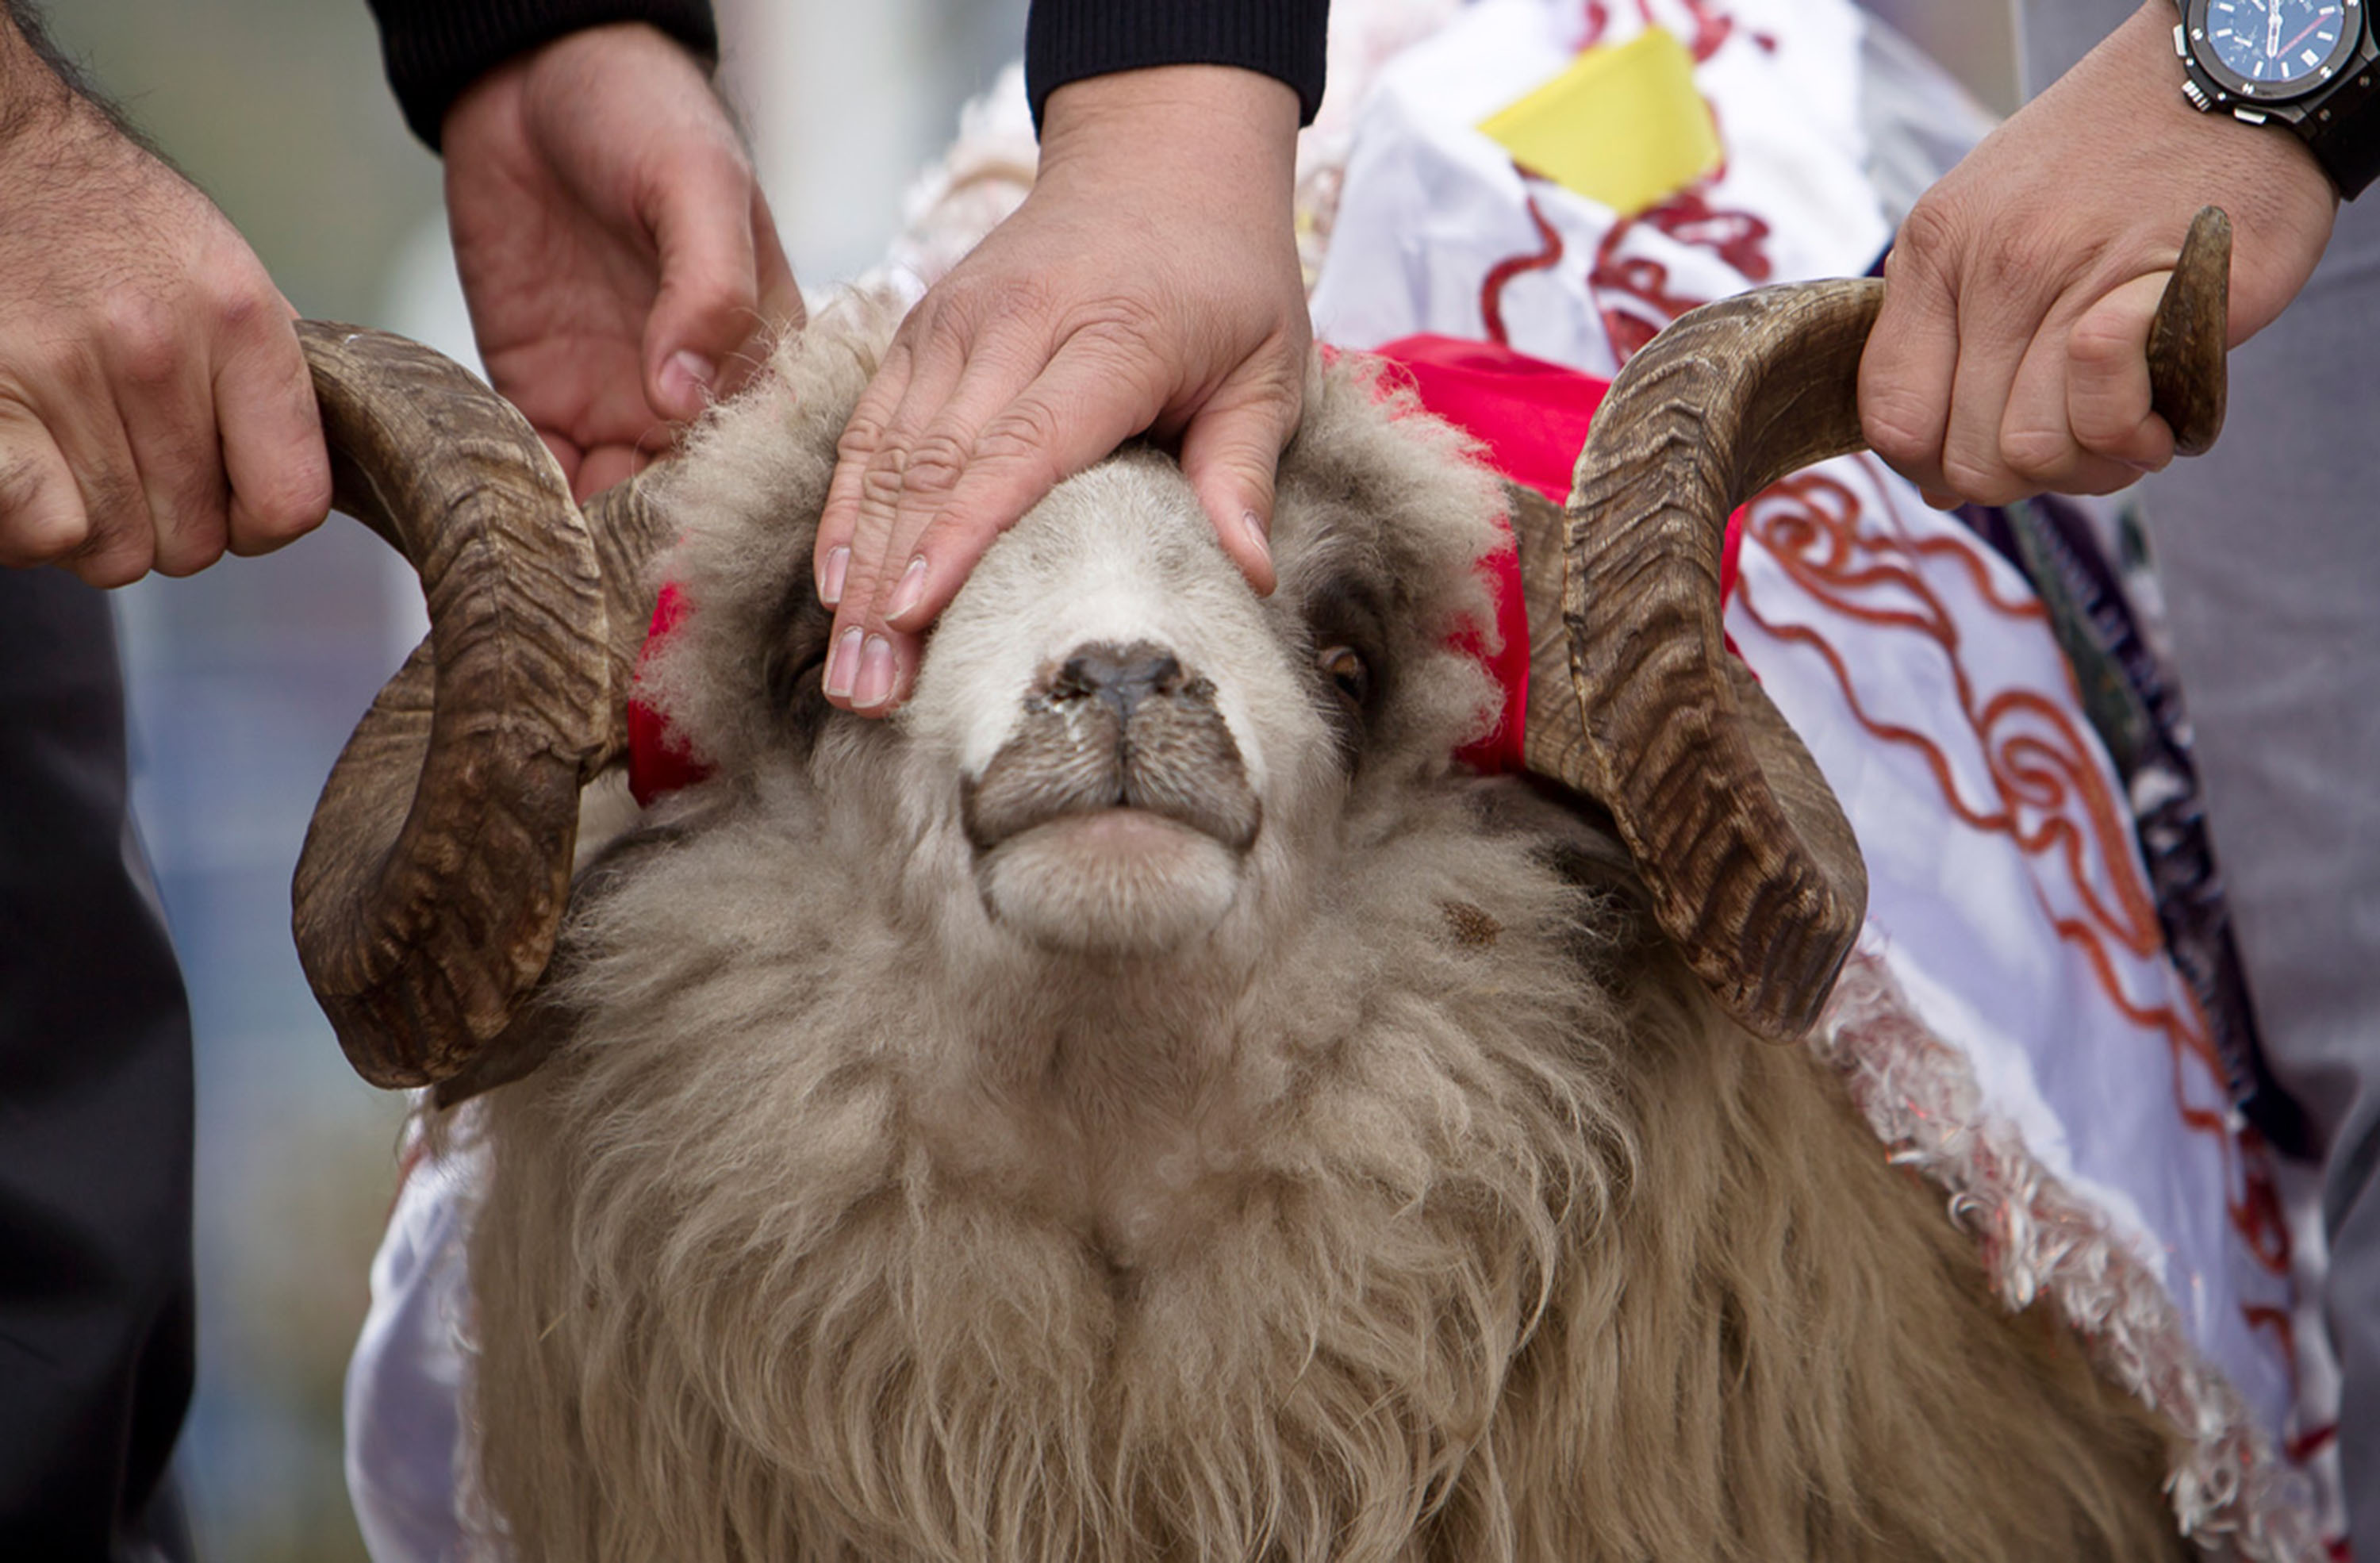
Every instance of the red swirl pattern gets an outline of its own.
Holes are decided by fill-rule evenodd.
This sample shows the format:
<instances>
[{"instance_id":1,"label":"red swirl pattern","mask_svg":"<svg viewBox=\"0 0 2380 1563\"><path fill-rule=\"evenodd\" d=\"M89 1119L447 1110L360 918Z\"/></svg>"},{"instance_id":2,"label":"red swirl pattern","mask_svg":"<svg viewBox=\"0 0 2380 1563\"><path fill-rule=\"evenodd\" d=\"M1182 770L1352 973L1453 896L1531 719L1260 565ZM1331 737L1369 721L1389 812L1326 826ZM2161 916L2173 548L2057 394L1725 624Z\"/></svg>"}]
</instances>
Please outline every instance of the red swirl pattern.
<instances>
[{"instance_id":1,"label":"red swirl pattern","mask_svg":"<svg viewBox=\"0 0 2380 1563\"><path fill-rule=\"evenodd\" d=\"M1750 581L1739 576L1736 600L1751 621L1778 641L1808 647L1827 664L1853 719L1878 743L1916 753L1933 776L1949 813L1973 830L2004 836L2033 864L2040 904L2060 940L2074 950L2112 1007L2131 1023L2164 1036L2170 1052L2174 1107L2189 1130L2213 1138L2222 1157L2228 1218L2246 1252L2269 1274L2287 1275L2290 1248L2278 1198L2259 1148L2236 1132L2227 1104L2194 1100L2186 1059L2199 1061L2204 1081L2223 1078L2209 1028L2185 989L2172 1004L2137 1000L2126 989L2119 955L2150 962L2165 951L2154 899L2132 858L2131 813L2100 764L2070 690L2064 699L2022 686L1980 696L1962 660L1958 622L1918 561L1955 560L1985 610L2010 619L2040 621L2046 612L2035 599L2012 600L1997 593L1977 545L1945 537L1912 539L1885 492L1884 526L1864 528L1862 499L1849 485L1821 470L1788 478L1758 496L1747 511L1747 535L1767 551L1789 581L1833 615L1874 629L1906 632L1930 644L1951 681L1959 712L1985 765L1990 795L1968 797L1950 757L1929 733L1877 717L1865 706L1844 656L1817 629L1765 615ZM2080 910L2053 903L2051 884L2070 889ZM2270 1321L2250 1309L2251 1326L2270 1328Z\"/></svg>"}]
</instances>

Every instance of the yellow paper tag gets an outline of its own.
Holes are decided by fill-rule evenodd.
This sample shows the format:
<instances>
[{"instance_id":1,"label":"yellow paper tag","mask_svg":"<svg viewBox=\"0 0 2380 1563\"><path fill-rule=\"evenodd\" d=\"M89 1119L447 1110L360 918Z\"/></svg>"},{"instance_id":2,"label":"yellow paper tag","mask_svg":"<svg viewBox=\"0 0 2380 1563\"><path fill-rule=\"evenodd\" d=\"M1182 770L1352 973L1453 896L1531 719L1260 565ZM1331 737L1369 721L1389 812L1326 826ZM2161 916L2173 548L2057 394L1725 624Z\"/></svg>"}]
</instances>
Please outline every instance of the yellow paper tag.
<instances>
[{"instance_id":1,"label":"yellow paper tag","mask_svg":"<svg viewBox=\"0 0 2380 1563\"><path fill-rule=\"evenodd\" d=\"M1723 155L1710 111L1694 83L1692 57L1683 43L1664 30L1649 27L1627 43L1587 50L1560 76L1484 121L1478 128L1507 150L1521 166L1629 217L1655 205L1718 167Z\"/></svg>"}]
</instances>

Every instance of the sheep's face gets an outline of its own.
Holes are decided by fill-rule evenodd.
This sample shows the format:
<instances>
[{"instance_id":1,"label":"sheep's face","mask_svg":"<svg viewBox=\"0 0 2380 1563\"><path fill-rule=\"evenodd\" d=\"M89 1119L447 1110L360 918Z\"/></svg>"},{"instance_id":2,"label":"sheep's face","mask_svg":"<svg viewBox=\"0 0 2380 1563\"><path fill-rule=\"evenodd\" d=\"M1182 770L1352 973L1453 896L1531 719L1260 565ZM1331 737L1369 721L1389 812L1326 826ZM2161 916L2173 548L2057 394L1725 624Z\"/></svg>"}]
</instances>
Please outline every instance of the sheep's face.
<instances>
[{"instance_id":1,"label":"sheep's face","mask_svg":"<svg viewBox=\"0 0 2380 1563\"><path fill-rule=\"evenodd\" d=\"M1146 454L1108 466L1065 486L990 553L935 635L906 722L921 768L957 777L959 814L982 904L994 922L1044 949L1098 954L1161 955L1211 933L1239 900L1268 810L1294 805L1295 778L1272 775L1322 743L1321 721L1257 600L1232 577L1177 472Z\"/></svg>"},{"instance_id":2,"label":"sheep's face","mask_svg":"<svg viewBox=\"0 0 2380 1563\"><path fill-rule=\"evenodd\" d=\"M784 435L783 401L765 432L747 407L712 434L679 504L702 531L686 553L704 665L740 665L732 689L664 667L678 720L727 768L802 778L829 840L874 844L875 881L953 930L973 922L1043 956L1157 957L1199 949L1260 949L1342 850L1390 829L1419 779L1447 772L1453 750L1491 719L1495 694L1475 659L1449 648L1450 636L1490 612L1474 562L1498 540L1492 484L1452 454L1457 440L1349 369L1315 377L1305 433L1284 460L1274 532L1280 589L1259 600L1232 564L1174 463L1152 450L1130 451L1062 485L990 550L931 636L911 703L888 723L834 713L816 688L829 626L808 571L820 482L860 357L841 358L832 335L781 368L803 455L757 506L730 445ZM845 371L832 388L807 383L821 360Z\"/></svg>"}]
</instances>

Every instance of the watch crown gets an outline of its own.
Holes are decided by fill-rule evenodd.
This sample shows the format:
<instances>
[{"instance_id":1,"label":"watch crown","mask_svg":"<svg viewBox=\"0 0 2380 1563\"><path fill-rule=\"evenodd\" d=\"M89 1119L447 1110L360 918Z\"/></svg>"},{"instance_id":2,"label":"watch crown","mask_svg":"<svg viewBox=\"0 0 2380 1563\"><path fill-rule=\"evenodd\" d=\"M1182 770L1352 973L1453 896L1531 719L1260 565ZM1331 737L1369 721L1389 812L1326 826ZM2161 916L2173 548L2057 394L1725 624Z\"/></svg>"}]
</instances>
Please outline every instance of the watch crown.
<instances>
[{"instance_id":1,"label":"watch crown","mask_svg":"<svg viewBox=\"0 0 2380 1563\"><path fill-rule=\"evenodd\" d=\"M2204 89L2194 79L2186 79L2182 88L2183 95L2201 112L2210 111L2213 105Z\"/></svg>"}]
</instances>

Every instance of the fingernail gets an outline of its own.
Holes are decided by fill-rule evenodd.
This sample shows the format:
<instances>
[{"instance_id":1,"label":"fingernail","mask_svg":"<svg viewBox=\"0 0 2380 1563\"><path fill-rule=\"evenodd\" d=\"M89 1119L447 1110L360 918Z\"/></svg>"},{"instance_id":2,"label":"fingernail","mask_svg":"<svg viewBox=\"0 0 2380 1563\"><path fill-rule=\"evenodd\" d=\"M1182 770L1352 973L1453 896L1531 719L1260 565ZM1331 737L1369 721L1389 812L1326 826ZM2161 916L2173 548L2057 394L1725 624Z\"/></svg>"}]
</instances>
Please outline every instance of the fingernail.
<instances>
[{"instance_id":1,"label":"fingernail","mask_svg":"<svg viewBox=\"0 0 2380 1563\"><path fill-rule=\"evenodd\" d=\"M861 659L857 685L852 697L854 709L871 709L884 704L891 697L893 675L893 657L889 640L880 636L868 638Z\"/></svg>"},{"instance_id":2,"label":"fingernail","mask_svg":"<svg viewBox=\"0 0 2380 1563\"><path fill-rule=\"evenodd\" d=\"M717 368L710 360L690 351L681 350L667 361L662 373L663 393L675 406L698 410L708 402L718 377Z\"/></svg>"},{"instance_id":3,"label":"fingernail","mask_svg":"<svg viewBox=\"0 0 2380 1563\"><path fill-rule=\"evenodd\" d=\"M832 698L846 698L851 695L857 670L863 631L855 627L845 631L838 640L825 676L824 692Z\"/></svg>"},{"instance_id":4,"label":"fingernail","mask_svg":"<svg viewBox=\"0 0 2380 1563\"><path fill-rule=\"evenodd\" d=\"M1252 509L1243 515L1242 523L1244 529L1260 555L1269 560L1270 556L1269 541L1265 524Z\"/></svg>"},{"instance_id":5,"label":"fingernail","mask_svg":"<svg viewBox=\"0 0 2380 1563\"><path fill-rule=\"evenodd\" d=\"M915 608L924 592L927 561L921 554L911 561L899 583L887 612L888 619L898 621Z\"/></svg>"},{"instance_id":6,"label":"fingernail","mask_svg":"<svg viewBox=\"0 0 2380 1563\"><path fill-rule=\"evenodd\" d=\"M850 548L839 545L829 551L824 564L819 590L821 603L830 610L838 606L844 593L850 557Z\"/></svg>"}]
</instances>

